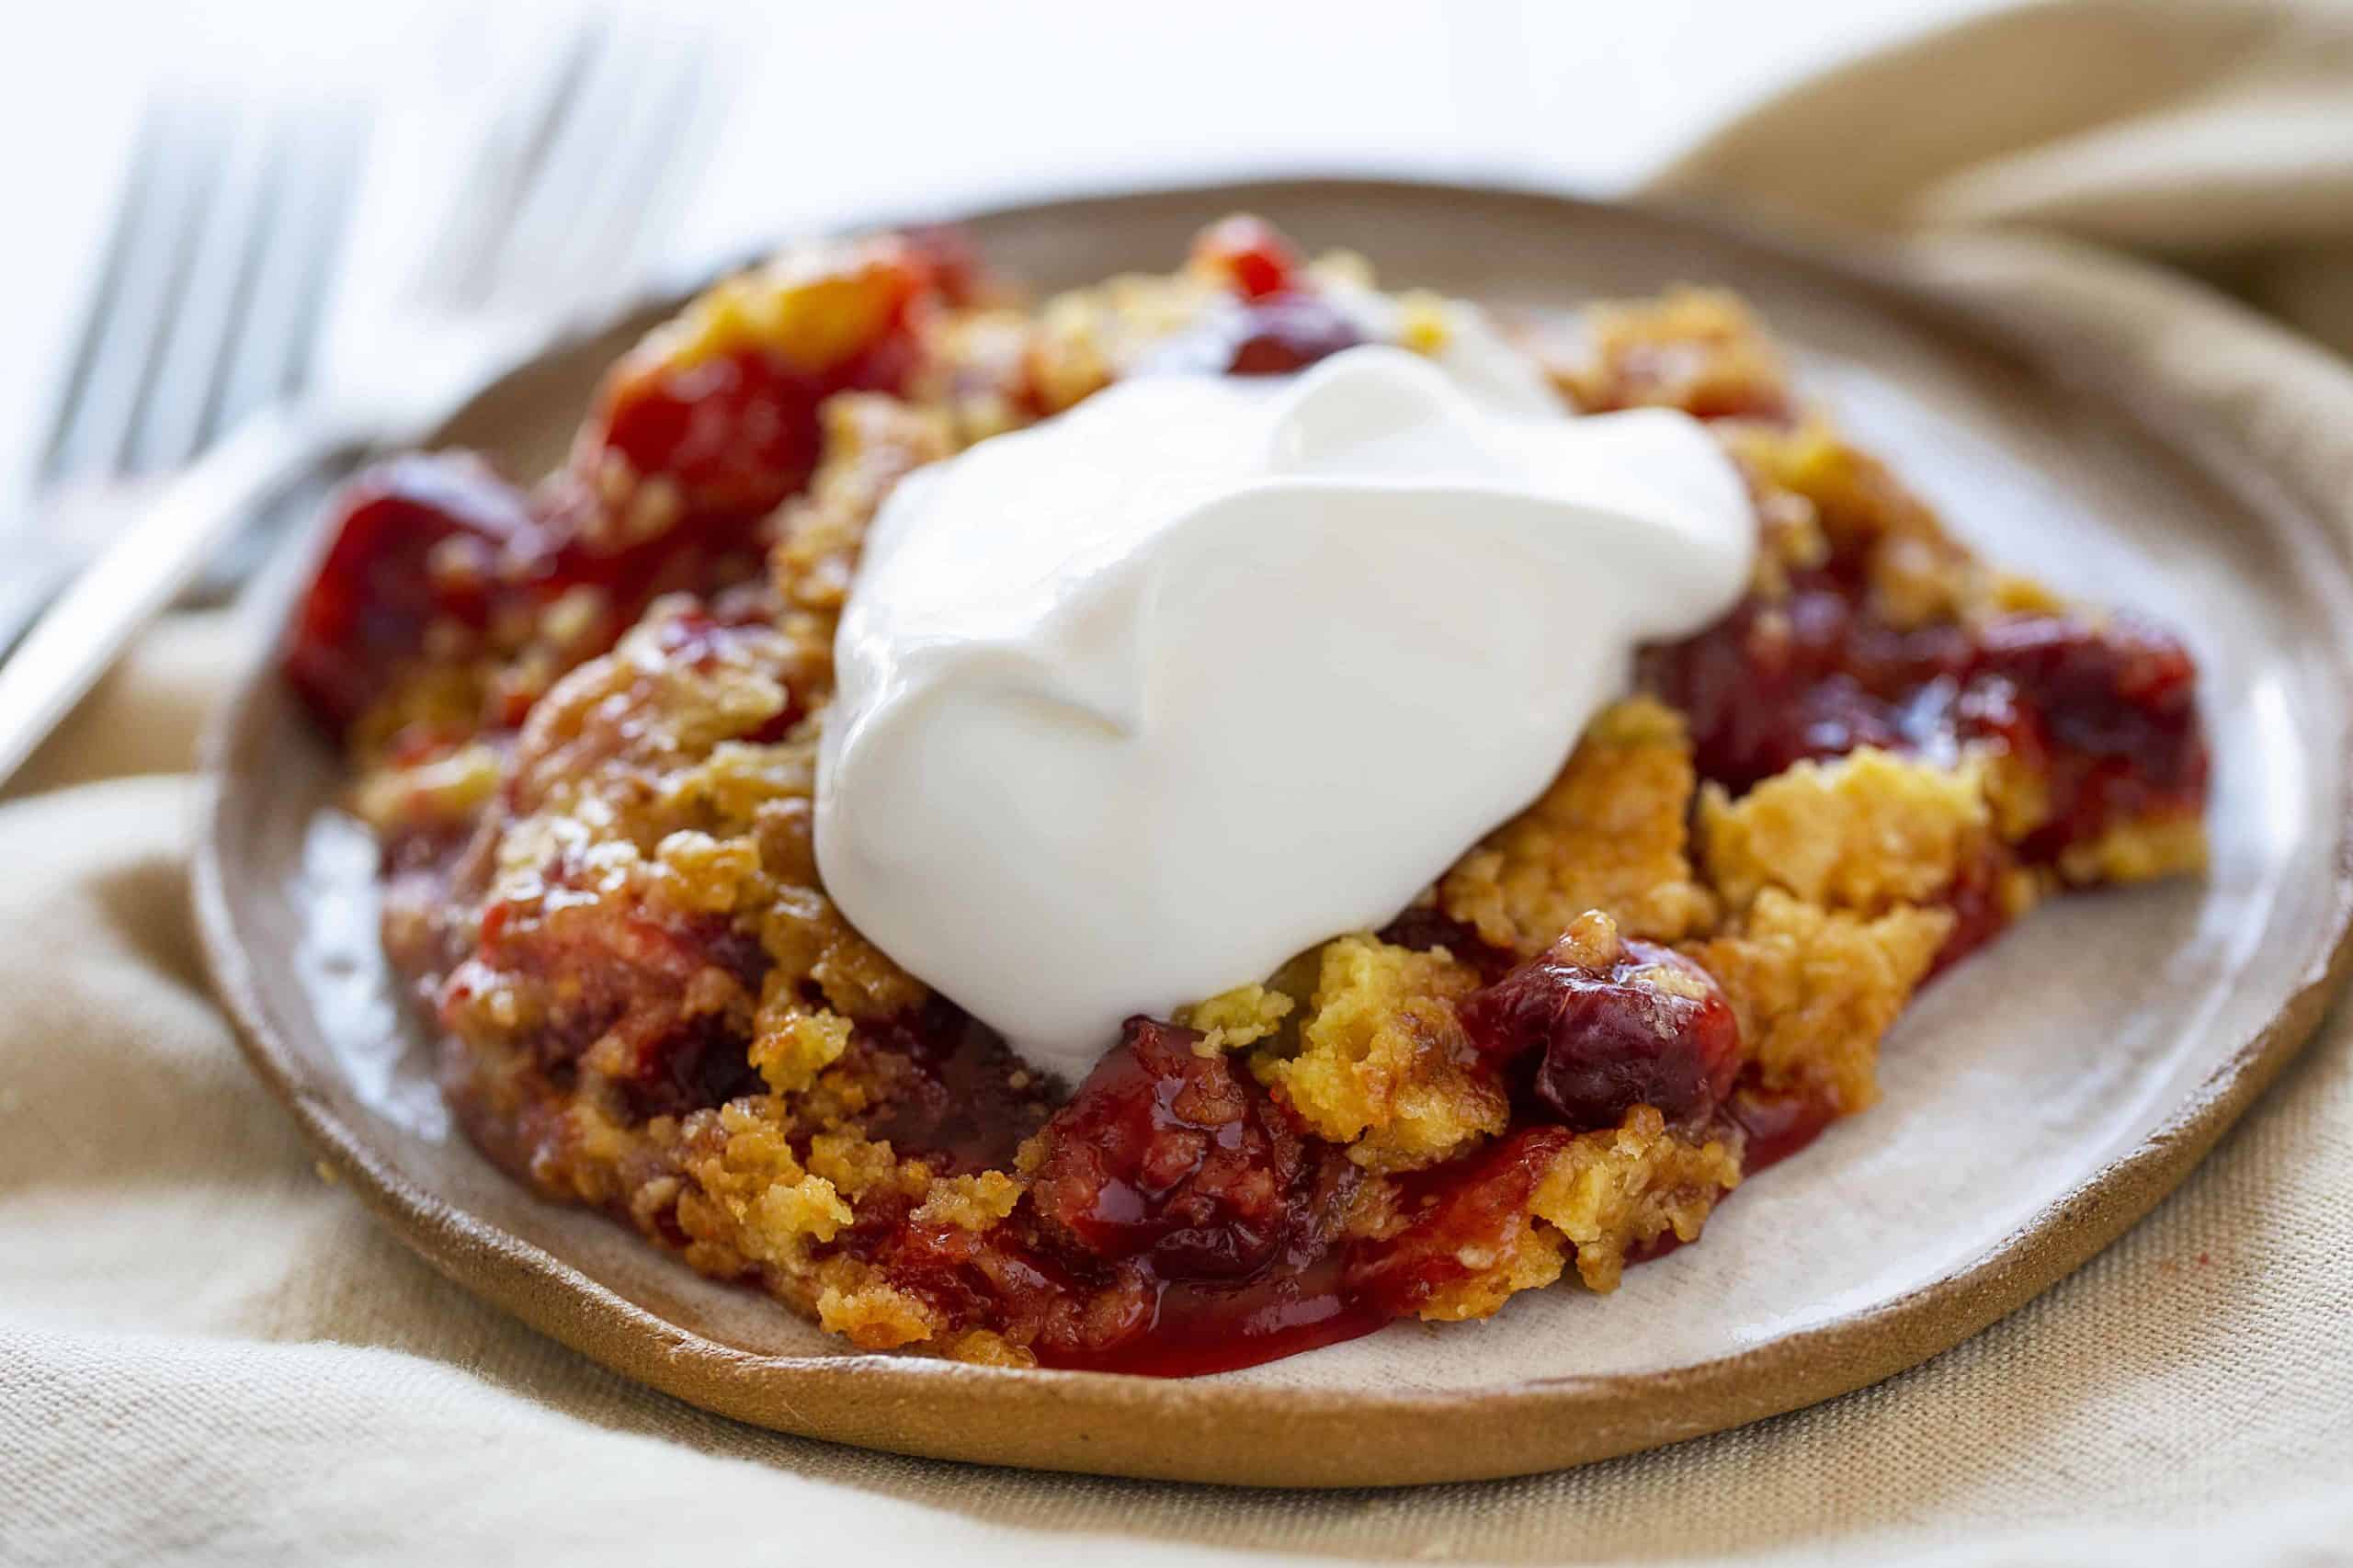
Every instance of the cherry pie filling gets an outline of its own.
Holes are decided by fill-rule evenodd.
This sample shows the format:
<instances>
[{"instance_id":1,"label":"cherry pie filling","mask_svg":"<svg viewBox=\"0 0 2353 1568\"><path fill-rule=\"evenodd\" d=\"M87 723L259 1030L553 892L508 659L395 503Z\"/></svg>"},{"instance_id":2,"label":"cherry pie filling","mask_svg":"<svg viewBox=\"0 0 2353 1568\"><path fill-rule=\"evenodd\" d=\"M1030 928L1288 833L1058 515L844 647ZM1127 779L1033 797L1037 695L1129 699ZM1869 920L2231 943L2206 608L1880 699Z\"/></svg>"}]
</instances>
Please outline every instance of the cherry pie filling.
<instances>
[{"instance_id":1,"label":"cherry pie filling","mask_svg":"<svg viewBox=\"0 0 2353 1568\"><path fill-rule=\"evenodd\" d=\"M1365 339L1282 236L1250 219L1207 231L1184 276L1188 309L1118 363L1074 369L1051 312L1008 314L948 237L876 240L814 268L732 282L614 369L568 463L529 493L467 456L397 458L352 484L286 646L288 677L324 724L351 744L383 843L389 951L444 1026L444 1079L463 1126L492 1158L549 1194L604 1206L707 1271L767 1287L868 1345L918 1343L981 1358L1179 1376L1237 1368L1362 1335L1404 1315L1477 1316L1574 1262L1590 1284L1690 1239L1717 1199L1869 1098L1790 1055L1791 1018L1767 983L1774 893L1698 895L1710 912L1652 932L1597 910L1518 942L1462 900L1426 900L1355 950L1438 977L1379 1019L1352 1072L1396 1038L1474 1133L1373 1156L1302 1098L1305 1067L1232 1047L1209 1017L1131 1019L1091 1074L1064 1093L949 1003L904 980L850 981L856 939L827 925L792 797L762 801L748 852L805 903L766 924L717 899L612 901L615 852L581 833L516 843L586 772L675 746L660 694L702 682L767 694L731 713L713 754L748 767L820 722L843 551L793 554L778 510L805 504L828 453L827 402L847 392L959 410L979 428L1050 415L1079 386L1121 374L1285 374ZM2015 821L1969 828L1940 886L1824 915L1841 932L1901 915L1926 935L1910 983L1992 938L2023 905L2018 889L2127 878L2113 846L2150 824L2196 825L2208 782L2190 657L2163 631L2044 602L1923 615L1891 607L1869 533L1824 528L1715 627L1643 654L1638 685L1685 727L1685 791L1665 803L1673 834L1768 784L1864 754L2008 779ZM1718 318L1682 322L1674 309L1561 383L1585 411L1660 402L1752 431L1796 428L1787 389L1745 366L1756 345ZM1651 1206L1604 1246L1578 1232L1575 1177L1613 1159L1649 1161ZM629 852L698 891L750 875L726 840L681 829ZM764 1253L760 1218L787 1199L824 1210ZM1321 1018L1331 984L1298 983L1287 994ZM761 1120L745 1108L807 1103L823 1111ZM517 994L489 1048L477 1020ZM822 1035L812 1072L778 1062Z\"/></svg>"}]
</instances>

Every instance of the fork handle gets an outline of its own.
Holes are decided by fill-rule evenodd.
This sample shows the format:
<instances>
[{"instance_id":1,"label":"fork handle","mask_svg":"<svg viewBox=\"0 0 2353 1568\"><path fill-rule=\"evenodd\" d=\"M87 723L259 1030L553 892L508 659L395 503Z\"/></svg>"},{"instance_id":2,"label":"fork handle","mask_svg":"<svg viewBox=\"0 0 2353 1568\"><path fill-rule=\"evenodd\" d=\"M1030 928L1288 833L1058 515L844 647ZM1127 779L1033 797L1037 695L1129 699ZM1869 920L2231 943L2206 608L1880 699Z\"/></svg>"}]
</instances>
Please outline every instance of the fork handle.
<instances>
[{"instance_id":1,"label":"fork handle","mask_svg":"<svg viewBox=\"0 0 2353 1568\"><path fill-rule=\"evenodd\" d=\"M315 462L355 442L358 432L337 422L288 404L260 410L160 491L137 522L124 531L47 609L0 668L0 783L5 783L127 648L250 516L256 506Z\"/></svg>"}]
</instances>

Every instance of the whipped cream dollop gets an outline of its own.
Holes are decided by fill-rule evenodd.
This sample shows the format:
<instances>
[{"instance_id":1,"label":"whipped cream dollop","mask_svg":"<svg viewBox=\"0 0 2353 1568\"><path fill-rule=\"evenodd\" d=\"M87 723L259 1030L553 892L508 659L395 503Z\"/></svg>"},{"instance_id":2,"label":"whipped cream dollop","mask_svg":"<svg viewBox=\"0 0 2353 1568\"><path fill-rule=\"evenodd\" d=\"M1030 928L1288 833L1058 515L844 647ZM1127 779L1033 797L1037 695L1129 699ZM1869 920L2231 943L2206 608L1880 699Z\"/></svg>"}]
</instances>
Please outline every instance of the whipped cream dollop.
<instances>
[{"instance_id":1,"label":"whipped cream dollop","mask_svg":"<svg viewBox=\"0 0 2353 1568\"><path fill-rule=\"evenodd\" d=\"M820 754L814 842L824 883L850 921L899 963L999 1031L1035 1066L1082 1076L1136 1012L1158 1015L1267 975L1294 954L1337 934L1381 926L1476 840L1543 790L1596 710L1626 688L1636 642L1691 633L1724 612L1744 588L1755 547L1753 513L1738 473L1696 421L1668 410L1570 418L1539 384L1497 374L1491 356L1467 375L1401 349L1367 346L1287 378L1156 377L1124 381L1042 425L992 438L901 483L873 524L835 646L838 685Z\"/></svg>"}]
</instances>

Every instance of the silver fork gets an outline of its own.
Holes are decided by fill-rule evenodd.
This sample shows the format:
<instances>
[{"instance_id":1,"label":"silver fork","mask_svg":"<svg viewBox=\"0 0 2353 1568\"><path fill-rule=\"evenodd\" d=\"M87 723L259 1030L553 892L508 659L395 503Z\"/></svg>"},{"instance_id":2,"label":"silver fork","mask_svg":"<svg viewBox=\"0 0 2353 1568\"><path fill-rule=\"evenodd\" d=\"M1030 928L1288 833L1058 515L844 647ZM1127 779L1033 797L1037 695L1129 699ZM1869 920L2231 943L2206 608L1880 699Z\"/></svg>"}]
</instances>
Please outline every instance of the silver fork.
<instances>
[{"instance_id":1,"label":"silver fork","mask_svg":"<svg viewBox=\"0 0 2353 1568\"><path fill-rule=\"evenodd\" d=\"M703 120L704 40L624 22L584 26L510 105L436 219L417 227L418 260L400 290L319 374L313 375L352 157L317 132L195 145L181 115L164 115L146 137L43 468L51 480L101 472L119 477L186 465L46 609L0 669L0 781L5 781L150 620L181 593L264 505L305 473L409 437L484 372L583 308L624 287L646 234L659 232L680 155ZM33 573L10 566L8 583L33 582ZM176 185L171 158L197 179Z\"/></svg>"},{"instance_id":2,"label":"silver fork","mask_svg":"<svg viewBox=\"0 0 2353 1568\"><path fill-rule=\"evenodd\" d=\"M91 550L93 527L119 517L124 487L181 466L266 403L299 395L309 377L312 343L344 226L359 142L356 126L341 116L314 117L296 136L286 115L235 116L216 106L177 100L153 106L141 128L132 170L36 478L46 505L15 526L7 579L0 585L0 649L6 649Z\"/></svg>"}]
</instances>

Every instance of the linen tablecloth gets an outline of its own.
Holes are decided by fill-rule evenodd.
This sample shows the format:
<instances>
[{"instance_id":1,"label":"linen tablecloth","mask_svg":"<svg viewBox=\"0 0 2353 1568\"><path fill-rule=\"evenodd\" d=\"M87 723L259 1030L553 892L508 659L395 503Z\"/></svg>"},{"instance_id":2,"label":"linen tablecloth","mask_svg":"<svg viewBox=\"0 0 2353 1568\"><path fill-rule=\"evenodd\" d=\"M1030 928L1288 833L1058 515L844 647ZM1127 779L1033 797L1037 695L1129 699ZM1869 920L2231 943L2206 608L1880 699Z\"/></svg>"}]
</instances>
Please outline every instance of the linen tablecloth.
<instances>
[{"instance_id":1,"label":"linen tablecloth","mask_svg":"<svg viewBox=\"0 0 2353 1568\"><path fill-rule=\"evenodd\" d=\"M2353 1562L2353 1028L2341 1012L2182 1190L2097 1260L2021 1312L1916 1370L1814 1409L1645 1456L1527 1480L1383 1493L1267 1494L1020 1473L860 1453L732 1425L629 1384L459 1293L322 1177L290 1121L241 1062L195 955L183 862L199 785L186 773L195 726L244 648L250 630L220 617L163 626L37 759L0 819L0 1562L533 1562L779 1561L1164 1562L1229 1551L1471 1561L2161 1562ZM1845 66L1742 117L1665 170L1658 188L1916 234L1921 258L1956 284L2041 312L2246 433L2310 506L2353 531L2353 369L2315 343L2353 347L2353 19L2338 7L2075 3L2003 13Z\"/></svg>"}]
</instances>

